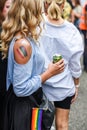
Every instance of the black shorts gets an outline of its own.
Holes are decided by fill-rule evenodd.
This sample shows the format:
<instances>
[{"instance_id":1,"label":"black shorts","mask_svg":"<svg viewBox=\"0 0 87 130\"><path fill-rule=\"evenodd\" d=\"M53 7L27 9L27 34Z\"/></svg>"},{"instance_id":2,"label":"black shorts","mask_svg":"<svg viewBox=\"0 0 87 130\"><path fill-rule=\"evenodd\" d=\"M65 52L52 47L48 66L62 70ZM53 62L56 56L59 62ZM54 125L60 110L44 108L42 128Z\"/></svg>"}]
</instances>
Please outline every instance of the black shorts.
<instances>
[{"instance_id":1,"label":"black shorts","mask_svg":"<svg viewBox=\"0 0 87 130\"><path fill-rule=\"evenodd\" d=\"M71 101L74 96L70 96L72 97L68 97L61 101L54 101L54 104L56 108L69 109L70 109L71 103Z\"/></svg>"}]
</instances>

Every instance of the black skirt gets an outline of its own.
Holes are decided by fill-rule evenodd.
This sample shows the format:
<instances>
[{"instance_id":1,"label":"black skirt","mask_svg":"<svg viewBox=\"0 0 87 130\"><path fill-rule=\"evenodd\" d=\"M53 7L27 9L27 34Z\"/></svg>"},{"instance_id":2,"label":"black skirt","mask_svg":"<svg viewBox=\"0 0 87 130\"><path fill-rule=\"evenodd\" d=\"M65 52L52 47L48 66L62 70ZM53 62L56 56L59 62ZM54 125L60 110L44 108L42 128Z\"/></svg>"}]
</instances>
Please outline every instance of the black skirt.
<instances>
[{"instance_id":1,"label":"black skirt","mask_svg":"<svg viewBox=\"0 0 87 130\"><path fill-rule=\"evenodd\" d=\"M34 105L36 104L34 103L30 100L29 96L27 97L17 97L14 93L12 88L11 86L7 93L4 106L4 122L3 127L4 125L4 130L31 130L31 120L32 108L37 106ZM42 92L41 90L40 95L36 95L36 93L34 93L34 97L35 95L38 99L39 97L39 102L40 104L40 100L42 97Z\"/></svg>"},{"instance_id":2,"label":"black skirt","mask_svg":"<svg viewBox=\"0 0 87 130\"><path fill-rule=\"evenodd\" d=\"M6 81L7 67L7 59L6 58L2 60L2 55L0 51L0 130L3 130L3 119L2 121L3 117L3 107L4 101L6 94Z\"/></svg>"}]
</instances>

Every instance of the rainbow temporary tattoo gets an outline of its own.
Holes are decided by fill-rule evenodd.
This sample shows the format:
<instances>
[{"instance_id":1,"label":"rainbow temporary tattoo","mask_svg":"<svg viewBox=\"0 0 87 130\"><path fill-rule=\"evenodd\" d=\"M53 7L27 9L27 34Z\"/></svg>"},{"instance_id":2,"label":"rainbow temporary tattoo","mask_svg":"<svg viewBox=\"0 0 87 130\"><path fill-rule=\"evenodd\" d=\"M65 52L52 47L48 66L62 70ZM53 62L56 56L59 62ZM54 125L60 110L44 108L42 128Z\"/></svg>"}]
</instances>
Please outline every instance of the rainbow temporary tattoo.
<instances>
[{"instance_id":1,"label":"rainbow temporary tattoo","mask_svg":"<svg viewBox=\"0 0 87 130\"><path fill-rule=\"evenodd\" d=\"M42 130L42 117L43 109L37 108L33 108L32 111L32 117L31 130Z\"/></svg>"},{"instance_id":2,"label":"rainbow temporary tattoo","mask_svg":"<svg viewBox=\"0 0 87 130\"><path fill-rule=\"evenodd\" d=\"M27 56L27 52L25 47L24 46L20 46L17 50L17 51L20 55L22 58L23 58Z\"/></svg>"}]
</instances>

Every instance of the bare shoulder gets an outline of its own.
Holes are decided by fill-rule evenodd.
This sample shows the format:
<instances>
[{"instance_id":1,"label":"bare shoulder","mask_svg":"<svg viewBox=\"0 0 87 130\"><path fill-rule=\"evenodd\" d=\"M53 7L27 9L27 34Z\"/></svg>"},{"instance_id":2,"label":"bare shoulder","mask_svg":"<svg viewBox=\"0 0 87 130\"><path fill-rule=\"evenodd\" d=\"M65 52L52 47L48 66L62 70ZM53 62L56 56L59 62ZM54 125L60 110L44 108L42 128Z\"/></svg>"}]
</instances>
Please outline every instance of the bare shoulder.
<instances>
[{"instance_id":1,"label":"bare shoulder","mask_svg":"<svg viewBox=\"0 0 87 130\"><path fill-rule=\"evenodd\" d=\"M13 50L14 50L14 55L15 61L19 64L26 64L29 60L31 56L32 52L32 48L29 42L30 41L28 41L24 38L20 39L19 39L15 42Z\"/></svg>"}]
</instances>

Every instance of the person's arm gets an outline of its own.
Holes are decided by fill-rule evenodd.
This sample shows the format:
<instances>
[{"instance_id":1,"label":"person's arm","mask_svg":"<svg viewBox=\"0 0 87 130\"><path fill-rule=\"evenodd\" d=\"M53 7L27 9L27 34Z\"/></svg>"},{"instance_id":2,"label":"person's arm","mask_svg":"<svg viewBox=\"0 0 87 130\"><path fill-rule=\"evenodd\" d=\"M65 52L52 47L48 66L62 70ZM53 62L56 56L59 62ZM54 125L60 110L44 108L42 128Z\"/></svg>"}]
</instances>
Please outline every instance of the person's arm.
<instances>
[{"instance_id":1,"label":"person's arm","mask_svg":"<svg viewBox=\"0 0 87 130\"><path fill-rule=\"evenodd\" d=\"M54 75L55 75L62 72L64 69L64 61L62 60L59 62L55 64L51 63L46 71L41 74L36 75L32 75L32 72L34 68L33 65L33 59L34 61L33 57L31 61L32 53L32 48L28 41L25 39L20 39L22 40L17 40L14 46L14 58L16 62L16 65L14 66L13 81L13 87L14 91L17 96L28 96L34 92L40 87L41 87L41 84ZM25 68L28 69L25 67L28 62L28 64L29 72L27 72L28 78L26 76L26 72ZM16 67L16 72L15 70Z\"/></svg>"},{"instance_id":2,"label":"person's arm","mask_svg":"<svg viewBox=\"0 0 87 130\"><path fill-rule=\"evenodd\" d=\"M72 78L74 79L75 87L75 94L73 98L72 99L71 103L75 102L76 98L77 100L78 94L80 83L79 78Z\"/></svg>"},{"instance_id":3,"label":"person's arm","mask_svg":"<svg viewBox=\"0 0 87 130\"><path fill-rule=\"evenodd\" d=\"M69 68L72 75L72 77L76 78L76 79L80 77L82 72L81 65L81 58L83 54L84 50L84 46L82 37L80 33L76 27L72 26L71 30L72 28L72 36L70 40L69 49L70 53Z\"/></svg>"},{"instance_id":4,"label":"person's arm","mask_svg":"<svg viewBox=\"0 0 87 130\"><path fill-rule=\"evenodd\" d=\"M80 84L80 79L78 78L72 78L74 79L75 87L78 88L79 88Z\"/></svg>"},{"instance_id":5,"label":"person's arm","mask_svg":"<svg viewBox=\"0 0 87 130\"><path fill-rule=\"evenodd\" d=\"M74 11L73 10L74 16L75 17L79 19L81 16L81 14L79 13L77 13Z\"/></svg>"},{"instance_id":6,"label":"person's arm","mask_svg":"<svg viewBox=\"0 0 87 130\"><path fill-rule=\"evenodd\" d=\"M71 22L74 23L75 19L74 11L72 9L71 18Z\"/></svg>"},{"instance_id":7,"label":"person's arm","mask_svg":"<svg viewBox=\"0 0 87 130\"><path fill-rule=\"evenodd\" d=\"M79 11L77 13L77 9L73 9L72 14L72 21L74 24L75 19L79 18L78 19L81 17L82 9L82 7L80 5L79 7L75 7L78 8Z\"/></svg>"},{"instance_id":8,"label":"person's arm","mask_svg":"<svg viewBox=\"0 0 87 130\"><path fill-rule=\"evenodd\" d=\"M71 43L72 47L71 46L71 51L72 55L69 63L70 70L75 84L75 94L72 100L73 103L77 98L78 96L79 84L80 86L79 79L81 75L82 70L81 69L81 65L80 60L84 50L82 38L78 31L78 29L75 33L74 31L75 35L74 33Z\"/></svg>"}]
</instances>

